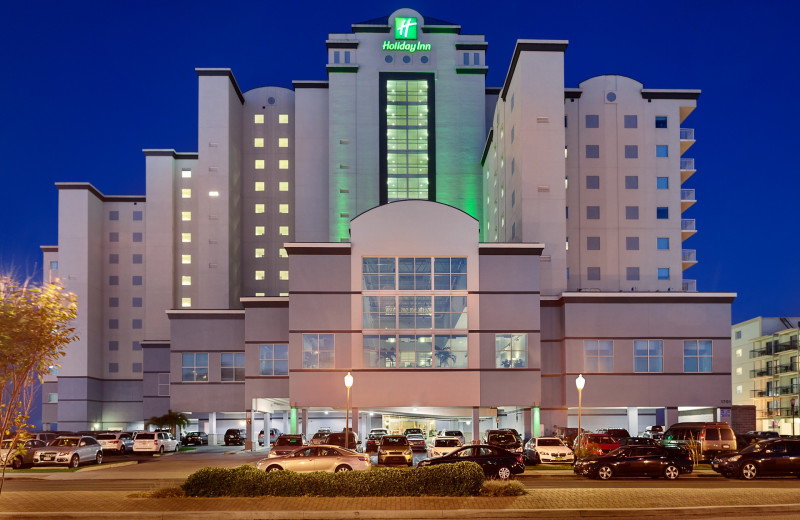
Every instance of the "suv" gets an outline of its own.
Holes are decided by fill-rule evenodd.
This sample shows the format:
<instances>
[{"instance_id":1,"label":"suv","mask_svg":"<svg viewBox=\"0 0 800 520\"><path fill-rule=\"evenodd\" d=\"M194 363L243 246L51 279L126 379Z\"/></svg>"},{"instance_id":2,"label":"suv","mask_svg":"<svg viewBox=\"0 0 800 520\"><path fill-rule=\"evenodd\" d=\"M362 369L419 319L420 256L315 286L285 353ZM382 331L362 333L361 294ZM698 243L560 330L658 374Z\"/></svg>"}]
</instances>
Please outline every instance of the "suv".
<instances>
[{"instance_id":1,"label":"suv","mask_svg":"<svg viewBox=\"0 0 800 520\"><path fill-rule=\"evenodd\" d=\"M523 453L523 445L520 438L515 434L515 430L509 429L500 429L498 430L487 430L485 436L485 444L492 446L499 447L515 453Z\"/></svg>"},{"instance_id":2,"label":"suv","mask_svg":"<svg viewBox=\"0 0 800 520\"><path fill-rule=\"evenodd\" d=\"M277 457L286 455L307 444L303 435L297 434L283 434L276 439L267 457Z\"/></svg>"},{"instance_id":3,"label":"suv","mask_svg":"<svg viewBox=\"0 0 800 520\"><path fill-rule=\"evenodd\" d=\"M246 438L246 430L242 429L227 429L224 435L224 442L225 446L234 445L244 445Z\"/></svg>"},{"instance_id":4,"label":"suv","mask_svg":"<svg viewBox=\"0 0 800 520\"><path fill-rule=\"evenodd\" d=\"M643 432L642 437L654 439L662 439L664 434L664 430L663 426L659 425L646 426L645 432Z\"/></svg>"},{"instance_id":5,"label":"suv","mask_svg":"<svg viewBox=\"0 0 800 520\"><path fill-rule=\"evenodd\" d=\"M597 433L604 433L612 437L615 441L619 441L624 438L628 438L631 437L627 429L621 428L604 428L597 430Z\"/></svg>"},{"instance_id":6,"label":"suv","mask_svg":"<svg viewBox=\"0 0 800 520\"><path fill-rule=\"evenodd\" d=\"M112 432L108 433L97 434L96 438L105 452L115 452L123 455L126 451L133 451L133 440L132 435L128 432Z\"/></svg>"},{"instance_id":7,"label":"suv","mask_svg":"<svg viewBox=\"0 0 800 520\"><path fill-rule=\"evenodd\" d=\"M326 440L325 444L337 446L344 448L345 446L345 432L343 431L329 434ZM350 429L347 441L347 448L352 450L357 451L357 446L361 443L357 435Z\"/></svg>"},{"instance_id":8,"label":"suv","mask_svg":"<svg viewBox=\"0 0 800 520\"><path fill-rule=\"evenodd\" d=\"M136 452L163 453L169 451L178 452L181 443L169 432L161 432L138 432L134 440L133 451Z\"/></svg>"},{"instance_id":9,"label":"suv","mask_svg":"<svg viewBox=\"0 0 800 520\"><path fill-rule=\"evenodd\" d=\"M275 428L269 428L269 443L271 446L282 433L281 431ZM265 431L261 430L258 435L258 442L259 446L264 446L265 438L264 440L265 435Z\"/></svg>"},{"instance_id":10,"label":"suv","mask_svg":"<svg viewBox=\"0 0 800 520\"><path fill-rule=\"evenodd\" d=\"M419 428L406 428L402 434L406 436L410 434L417 434L425 436L424 435L423 430Z\"/></svg>"},{"instance_id":11,"label":"suv","mask_svg":"<svg viewBox=\"0 0 800 520\"><path fill-rule=\"evenodd\" d=\"M674 424L665 432L661 443L667 447L685 447L692 451L696 451L700 460L711 460L717 455L723 453L736 452L737 444L735 435L729 424L724 422L686 422Z\"/></svg>"},{"instance_id":12,"label":"suv","mask_svg":"<svg viewBox=\"0 0 800 520\"><path fill-rule=\"evenodd\" d=\"M377 456L378 464L397 463L404 463L409 466L413 466L413 452L405 435L384 435L381 439L378 447Z\"/></svg>"}]
</instances>

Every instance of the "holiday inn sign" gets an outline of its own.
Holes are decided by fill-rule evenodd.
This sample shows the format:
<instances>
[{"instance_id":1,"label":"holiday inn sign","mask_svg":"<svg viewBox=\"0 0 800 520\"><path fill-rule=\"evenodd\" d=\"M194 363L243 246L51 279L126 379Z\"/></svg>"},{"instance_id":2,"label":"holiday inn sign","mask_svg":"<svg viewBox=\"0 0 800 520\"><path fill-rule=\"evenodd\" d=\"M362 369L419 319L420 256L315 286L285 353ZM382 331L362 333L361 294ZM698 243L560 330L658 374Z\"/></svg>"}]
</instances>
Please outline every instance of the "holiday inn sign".
<instances>
[{"instance_id":1,"label":"holiday inn sign","mask_svg":"<svg viewBox=\"0 0 800 520\"><path fill-rule=\"evenodd\" d=\"M394 34L395 40L417 40L417 17L395 17L395 29ZM383 42L382 51L403 51L411 53L418 51L430 51L432 47L431 44L423 43L418 41L412 42L405 41L393 42L387 40Z\"/></svg>"}]
</instances>

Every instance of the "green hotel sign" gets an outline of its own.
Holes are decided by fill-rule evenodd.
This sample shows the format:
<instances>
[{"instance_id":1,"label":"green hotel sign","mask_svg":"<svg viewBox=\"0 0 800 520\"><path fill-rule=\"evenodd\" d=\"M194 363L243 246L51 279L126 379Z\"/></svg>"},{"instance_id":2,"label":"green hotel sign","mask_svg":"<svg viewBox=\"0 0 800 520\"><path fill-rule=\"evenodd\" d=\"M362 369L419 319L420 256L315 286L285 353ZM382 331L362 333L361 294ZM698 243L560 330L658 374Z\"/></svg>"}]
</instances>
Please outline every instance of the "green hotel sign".
<instances>
[{"instance_id":1,"label":"green hotel sign","mask_svg":"<svg viewBox=\"0 0 800 520\"><path fill-rule=\"evenodd\" d=\"M383 43L382 50L387 51L405 51L411 53L418 51L430 51L432 46L428 44L420 42L398 42L384 41Z\"/></svg>"},{"instance_id":2,"label":"green hotel sign","mask_svg":"<svg viewBox=\"0 0 800 520\"><path fill-rule=\"evenodd\" d=\"M383 42L382 51L403 51L411 53L419 51L431 51L431 44L414 41L410 42L406 40L418 40L417 25L417 17L395 17L395 29L394 34L395 40L402 40L393 42L388 40Z\"/></svg>"}]
</instances>

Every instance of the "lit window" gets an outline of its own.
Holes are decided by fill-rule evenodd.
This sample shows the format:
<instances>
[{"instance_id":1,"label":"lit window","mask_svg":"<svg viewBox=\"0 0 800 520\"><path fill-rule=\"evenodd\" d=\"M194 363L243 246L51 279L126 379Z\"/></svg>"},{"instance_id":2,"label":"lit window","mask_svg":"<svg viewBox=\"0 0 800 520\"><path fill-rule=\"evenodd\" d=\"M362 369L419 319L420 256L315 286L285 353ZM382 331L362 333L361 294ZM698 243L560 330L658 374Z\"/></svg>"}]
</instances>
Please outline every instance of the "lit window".
<instances>
[{"instance_id":1,"label":"lit window","mask_svg":"<svg viewBox=\"0 0 800 520\"><path fill-rule=\"evenodd\" d=\"M182 276L181 279L181 285L186 286L190 286L191 284L191 276Z\"/></svg>"},{"instance_id":2,"label":"lit window","mask_svg":"<svg viewBox=\"0 0 800 520\"><path fill-rule=\"evenodd\" d=\"M264 138L256 137L258 138L254 138L254 147L255 147L259 148L264 147Z\"/></svg>"},{"instance_id":3,"label":"lit window","mask_svg":"<svg viewBox=\"0 0 800 520\"><path fill-rule=\"evenodd\" d=\"M265 293L263 292L256 292L255 295L257 297L264 297L265 295Z\"/></svg>"},{"instance_id":4,"label":"lit window","mask_svg":"<svg viewBox=\"0 0 800 520\"><path fill-rule=\"evenodd\" d=\"M288 142L288 138L279 138L278 141L278 146L281 148L285 148L289 146Z\"/></svg>"},{"instance_id":5,"label":"lit window","mask_svg":"<svg viewBox=\"0 0 800 520\"><path fill-rule=\"evenodd\" d=\"M289 118L288 114L279 114L279 124L288 124L289 122Z\"/></svg>"},{"instance_id":6,"label":"lit window","mask_svg":"<svg viewBox=\"0 0 800 520\"><path fill-rule=\"evenodd\" d=\"M261 236L265 234L265 226L255 226L255 235L257 236Z\"/></svg>"},{"instance_id":7,"label":"lit window","mask_svg":"<svg viewBox=\"0 0 800 520\"><path fill-rule=\"evenodd\" d=\"M289 293L287 292L283 292L279 293L279 296L282 297L288 297L289 295Z\"/></svg>"},{"instance_id":8,"label":"lit window","mask_svg":"<svg viewBox=\"0 0 800 520\"><path fill-rule=\"evenodd\" d=\"M255 258L260 258L264 257L265 251L265 249L263 248L256 248L255 251Z\"/></svg>"},{"instance_id":9,"label":"lit window","mask_svg":"<svg viewBox=\"0 0 800 520\"><path fill-rule=\"evenodd\" d=\"M255 213L257 214L264 213L265 211L265 204L262 204L259 203L255 204Z\"/></svg>"},{"instance_id":10,"label":"lit window","mask_svg":"<svg viewBox=\"0 0 800 520\"><path fill-rule=\"evenodd\" d=\"M182 255L181 256L181 263L184 264L191 264L191 255L189 254L184 254Z\"/></svg>"},{"instance_id":11,"label":"lit window","mask_svg":"<svg viewBox=\"0 0 800 520\"><path fill-rule=\"evenodd\" d=\"M289 204L279 204L279 213L289 213Z\"/></svg>"},{"instance_id":12,"label":"lit window","mask_svg":"<svg viewBox=\"0 0 800 520\"><path fill-rule=\"evenodd\" d=\"M254 114L254 124L263 124L264 122L264 115L262 114Z\"/></svg>"},{"instance_id":13,"label":"lit window","mask_svg":"<svg viewBox=\"0 0 800 520\"><path fill-rule=\"evenodd\" d=\"M282 280L288 280L289 278L289 272L284 270L280 271L279 272L279 279Z\"/></svg>"},{"instance_id":14,"label":"lit window","mask_svg":"<svg viewBox=\"0 0 800 520\"><path fill-rule=\"evenodd\" d=\"M181 233L181 241L184 243L189 243L192 241L191 238L191 233Z\"/></svg>"},{"instance_id":15,"label":"lit window","mask_svg":"<svg viewBox=\"0 0 800 520\"><path fill-rule=\"evenodd\" d=\"M190 307L191 307L191 298L187 297L185 297L181 299L181 306L185 308Z\"/></svg>"},{"instance_id":16,"label":"lit window","mask_svg":"<svg viewBox=\"0 0 800 520\"><path fill-rule=\"evenodd\" d=\"M283 258L287 258L288 256L287 252L285 248L279 248L279 257Z\"/></svg>"},{"instance_id":17,"label":"lit window","mask_svg":"<svg viewBox=\"0 0 800 520\"><path fill-rule=\"evenodd\" d=\"M496 368L523 368L527 367L528 350L527 349L527 334L496 334Z\"/></svg>"},{"instance_id":18,"label":"lit window","mask_svg":"<svg viewBox=\"0 0 800 520\"><path fill-rule=\"evenodd\" d=\"M259 280L258 281L266 279L265 278L265 271L261 270L257 270L256 272L255 270L255 280Z\"/></svg>"},{"instance_id":19,"label":"lit window","mask_svg":"<svg viewBox=\"0 0 800 520\"><path fill-rule=\"evenodd\" d=\"M254 190L258 192L261 191L265 191L265 182L261 181L256 181Z\"/></svg>"},{"instance_id":20,"label":"lit window","mask_svg":"<svg viewBox=\"0 0 800 520\"><path fill-rule=\"evenodd\" d=\"M286 159L282 159L278 161L279 163L279 169L283 169L282 170L290 168L289 167L289 161Z\"/></svg>"},{"instance_id":21,"label":"lit window","mask_svg":"<svg viewBox=\"0 0 800 520\"><path fill-rule=\"evenodd\" d=\"M184 221L190 221L192 220L191 216L191 212L185 211L186 212L181 212L181 220Z\"/></svg>"},{"instance_id":22,"label":"lit window","mask_svg":"<svg viewBox=\"0 0 800 520\"><path fill-rule=\"evenodd\" d=\"M191 189L189 188L184 188L181 190L181 194L182 198L191 198Z\"/></svg>"},{"instance_id":23,"label":"lit window","mask_svg":"<svg viewBox=\"0 0 800 520\"><path fill-rule=\"evenodd\" d=\"M261 159L256 159L255 162L255 169L264 169L265 167L265 161Z\"/></svg>"},{"instance_id":24,"label":"lit window","mask_svg":"<svg viewBox=\"0 0 800 520\"><path fill-rule=\"evenodd\" d=\"M288 236L289 234L289 227L287 226L280 226L279 229L279 234L283 236Z\"/></svg>"},{"instance_id":25,"label":"lit window","mask_svg":"<svg viewBox=\"0 0 800 520\"><path fill-rule=\"evenodd\" d=\"M189 170L183 169L181 173L182 178L190 178L192 177L192 173L191 170Z\"/></svg>"},{"instance_id":26,"label":"lit window","mask_svg":"<svg viewBox=\"0 0 800 520\"><path fill-rule=\"evenodd\" d=\"M280 183L279 181L279 191L285 192L289 191L289 183L285 181L281 181Z\"/></svg>"},{"instance_id":27,"label":"lit window","mask_svg":"<svg viewBox=\"0 0 800 520\"><path fill-rule=\"evenodd\" d=\"M217 191L210 191L209 193L209 197L215 198L219 197L219 192Z\"/></svg>"},{"instance_id":28,"label":"lit window","mask_svg":"<svg viewBox=\"0 0 800 520\"><path fill-rule=\"evenodd\" d=\"M737 367L735 372L737 376L738 375L742 375L743 374L743 370L742 367Z\"/></svg>"}]
</instances>

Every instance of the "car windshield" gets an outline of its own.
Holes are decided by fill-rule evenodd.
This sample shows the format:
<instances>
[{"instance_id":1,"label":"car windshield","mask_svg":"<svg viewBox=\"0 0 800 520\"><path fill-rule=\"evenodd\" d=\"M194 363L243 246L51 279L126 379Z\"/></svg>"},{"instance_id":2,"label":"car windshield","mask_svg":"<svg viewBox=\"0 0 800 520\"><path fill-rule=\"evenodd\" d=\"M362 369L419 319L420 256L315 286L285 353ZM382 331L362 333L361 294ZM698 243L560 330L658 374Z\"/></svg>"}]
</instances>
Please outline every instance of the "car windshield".
<instances>
[{"instance_id":1,"label":"car windshield","mask_svg":"<svg viewBox=\"0 0 800 520\"><path fill-rule=\"evenodd\" d=\"M319 433L315 433L313 437L314 439L327 438L327 436L330 434L322 432L317 432Z\"/></svg>"},{"instance_id":2,"label":"car windshield","mask_svg":"<svg viewBox=\"0 0 800 520\"><path fill-rule=\"evenodd\" d=\"M284 437L278 438L275 442L275 446L300 446L303 444L302 439L294 437Z\"/></svg>"},{"instance_id":3,"label":"car windshield","mask_svg":"<svg viewBox=\"0 0 800 520\"><path fill-rule=\"evenodd\" d=\"M382 445L396 446L407 445L409 441L404 437L392 437L384 436L381 440Z\"/></svg>"},{"instance_id":4,"label":"car windshield","mask_svg":"<svg viewBox=\"0 0 800 520\"><path fill-rule=\"evenodd\" d=\"M608 453L608 455L613 456L619 456L625 453L628 449L627 447L621 447L613 450Z\"/></svg>"},{"instance_id":5,"label":"car windshield","mask_svg":"<svg viewBox=\"0 0 800 520\"><path fill-rule=\"evenodd\" d=\"M560 440L556 439L540 439L536 442L538 446L563 446L563 444Z\"/></svg>"},{"instance_id":6,"label":"car windshield","mask_svg":"<svg viewBox=\"0 0 800 520\"><path fill-rule=\"evenodd\" d=\"M460 446L460 441L456 439L435 439L435 447L456 447Z\"/></svg>"},{"instance_id":7,"label":"car windshield","mask_svg":"<svg viewBox=\"0 0 800 520\"><path fill-rule=\"evenodd\" d=\"M445 431L445 435L447 436L451 436L458 437L463 436L461 431Z\"/></svg>"},{"instance_id":8,"label":"car windshield","mask_svg":"<svg viewBox=\"0 0 800 520\"><path fill-rule=\"evenodd\" d=\"M488 441L490 443L505 444L516 443L516 438L513 434L507 433L505 434L493 434L489 436Z\"/></svg>"},{"instance_id":9,"label":"car windshield","mask_svg":"<svg viewBox=\"0 0 800 520\"><path fill-rule=\"evenodd\" d=\"M767 443L762 443L760 442L749 445L743 449L742 449L740 453L758 453L762 451L767 447Z\"/></svg>"},{"instance_id":10,"label":"car windshield","mask_svg":"<svg viewBox=\"0 0 800 520\"><path fill-rule=\"evenodd\" d=\"M79 438L57 438L49 445L53 446L66 447L74 446L78 446Z\"/></svg>"}]
</instances>

